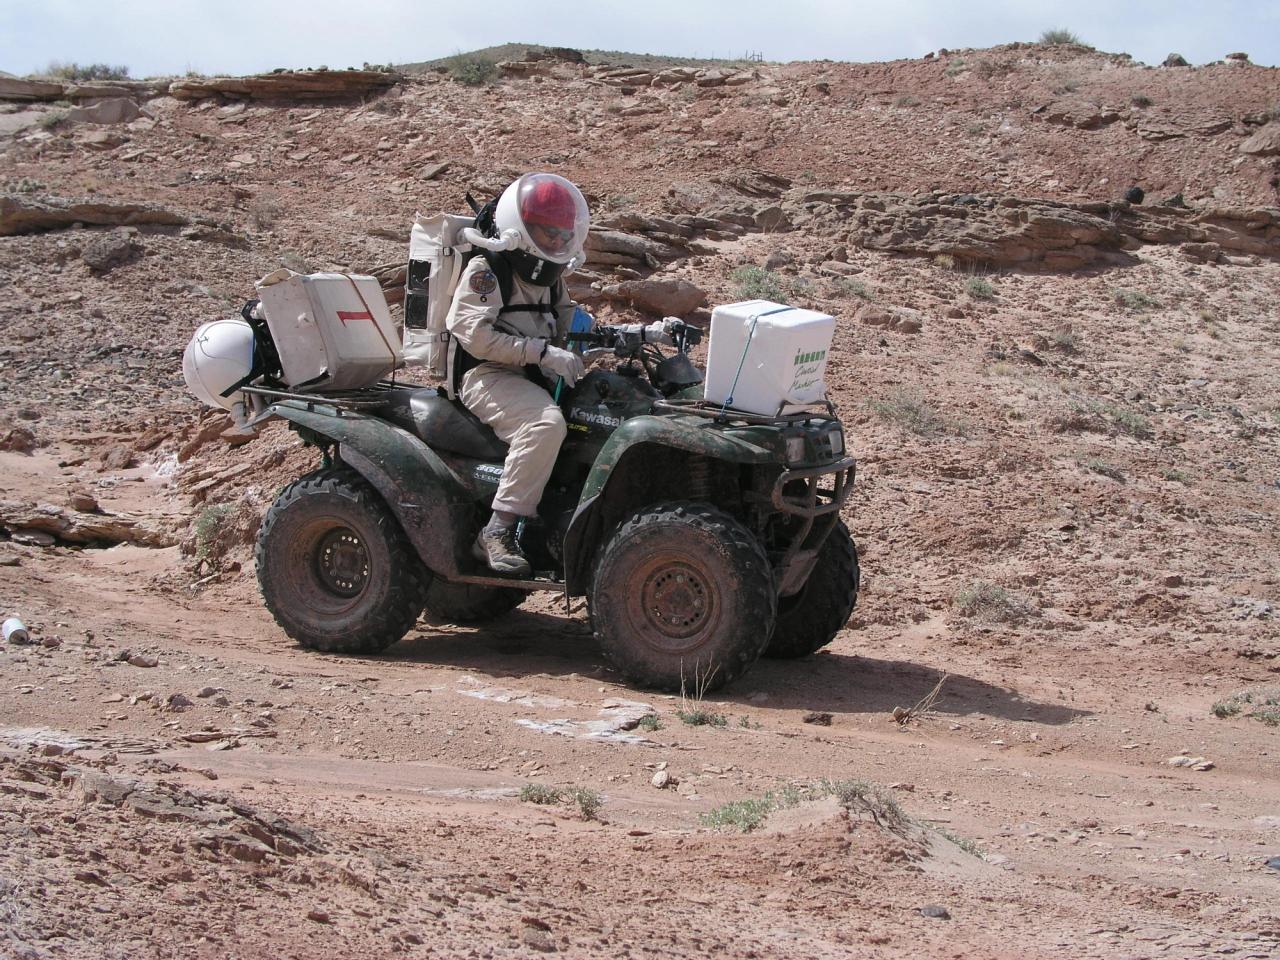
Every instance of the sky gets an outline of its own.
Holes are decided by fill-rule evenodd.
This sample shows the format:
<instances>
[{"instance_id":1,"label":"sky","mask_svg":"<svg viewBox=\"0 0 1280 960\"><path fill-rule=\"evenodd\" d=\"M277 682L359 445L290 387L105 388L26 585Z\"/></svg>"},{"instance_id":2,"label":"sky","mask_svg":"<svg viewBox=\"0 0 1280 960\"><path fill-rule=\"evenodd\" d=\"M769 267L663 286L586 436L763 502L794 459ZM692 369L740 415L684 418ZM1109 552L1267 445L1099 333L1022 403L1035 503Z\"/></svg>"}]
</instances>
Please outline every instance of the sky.
<instances>
[{"instance_id":1,"label":"sky","mask_svg":"<svg viewBox=\"0 0 1280 960\"><path fill-rule=\"evenodd\" d=\"M824 59L870 61L917 57L940 48L984 47L1014 41L1034 41L1045 29L1065 28L1102 51L1128 53L1141 62L1158 64L1172 51L1197 64L1237 51L1247 52L1256 64L1280 64L1280 0L967 0L882 0L870 2L827 0L633 0L617 4L599 0L479 0L306 0L0 0L0 71L20 76L44 70L53 61L126 65L133 77L202 73L241 75L285 68L419 62L500 43L515 42L681 56L735 58L755 52L772 61Z\"/></svg>"}]
</instances>

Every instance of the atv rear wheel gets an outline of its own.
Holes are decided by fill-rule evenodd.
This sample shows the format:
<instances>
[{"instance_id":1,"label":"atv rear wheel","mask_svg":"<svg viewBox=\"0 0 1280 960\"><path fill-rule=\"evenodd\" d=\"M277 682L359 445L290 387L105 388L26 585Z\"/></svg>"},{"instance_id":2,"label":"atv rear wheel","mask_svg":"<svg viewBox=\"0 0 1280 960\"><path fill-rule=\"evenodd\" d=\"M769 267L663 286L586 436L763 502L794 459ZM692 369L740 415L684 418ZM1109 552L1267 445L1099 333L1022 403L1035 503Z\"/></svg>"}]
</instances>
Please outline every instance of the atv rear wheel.
<instances>
[{"instance_id":1,"label":"atv rear wheel","mask_svg":"<svg viewBox=\"0 0 1280 960\"><path fill-rule=\"evenodd\" d=\"M269 509L260 530L255 555L258 579L266 605L285 633L304 646L329 652L378 653L402 638L422 612L430 576L406 540L398 522L375 491L354 471L344 468L326 468L312 473L287 486Z\"/></svg>"},{"instance_id":2,"label":"atv rear wheel","mask_svg":"<svg viewBox=\"0 0 1280 960\"><path fill-rule=\"evenodd\" d=\"M665 690L687 689L697 694L720 687L744 672L761 654L771 633L776 609L776 596L767 556L758 540L732 516L705 503L663 503L640 509L622 522L601 549L589 598L591 625L606 657L634 684Z\"/></svg>"},{"instance_id":3,"label":"atv rear wheel","mask_svg":"<svg viewBox=\"0 0 1280 960\"><path fill-rule=\"evenodd\" d=\"M527 596L526 592L517 589L462 583L453 583L434 577L426 593L426 612L436 619L451 623L478 623L496 619L515 609Z\"/></svg>"},{"instance_id":4,"label":"atv rear wheel","mask_svg":"<svg viewBox=\"0 0 1280 960\"><path fill-rule=\"evenodd\" d=\"M831 531L819 552L815 566L804 586L794 595L780 599L776 626L764 655L771 658L798 658L815 652L828 644L848 620L856 603L859 583L859 570L856 550L850 534L842 520Z\"/></svg>"}]
</instances>

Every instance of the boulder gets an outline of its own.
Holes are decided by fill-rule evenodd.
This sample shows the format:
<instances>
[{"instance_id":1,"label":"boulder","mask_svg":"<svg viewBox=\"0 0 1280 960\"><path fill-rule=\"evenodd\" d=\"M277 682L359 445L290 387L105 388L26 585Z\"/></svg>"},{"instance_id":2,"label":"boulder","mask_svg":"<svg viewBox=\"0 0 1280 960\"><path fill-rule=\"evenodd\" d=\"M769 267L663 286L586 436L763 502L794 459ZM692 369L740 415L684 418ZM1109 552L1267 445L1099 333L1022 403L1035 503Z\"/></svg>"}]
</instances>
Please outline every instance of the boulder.
<instances>
[{"instance_id":1,"label":"boulder","mask_svg":"<svg viewBox=\"0 0 1280 960\"><path fill-rule=\"evenodd\" d=\"M1177 53L1170 53L1165 59L1161 65L1165 67L1187 67L1191 64L1181 55Z\"/></svg>"},{"instance_id":2,"label":"boulder","mask_svg":"<svg viewBox=\"0 0 1280 960\"><path fill-rule=\"evenodd\" d=\"M1211 242L1204 243L1186 243L1181 246L1181 251L1188 260L1200 263L1218 263L1222 257L1222 249L1219 244Z\"/></svg>"},{"instance_id":3,"label":"boulder","mask_svg":"<svg viewBox=\"0 0 1280 960\"><path fill-rule=\"evenodd\" d=\"M786 232L794 229L792 222L782 207L775 205L760 209L754 216L754 225L764 232Z\"/></svg>"},{"instance_id":4,"label":"boulder","mask_svg":"<svg viewBox=\"0 0 1280 960\"><path fill-rule=\"evenodd\" d=\"M141 249L130 237L115 233L93 239L83 249L81 257L94 273L102 274L108 272L115 267L131 260Z\"/></svg>"},{"instance_id":5,"label":"boulder","mask_svg":"<svg viewBox=\"0 0 1280 960\"><path fill-rule=\"evenodd\" d=\"M1280 122L1272 121L1264 126L1242 143L1239 148L1241 152L1250 155L1262 157L1280 155Z\"/></svg>"},{"instance_id":6,"label":"boulder","mask_svg":"<svg viewBox=\"0 0 1280 960\"><path fill-rule=\"evenodd\" d=\"M707 300L706 292L685 279L651 279L627 281L605 287L602 294L606 299L628 303L640 311L662 316L682 316L705 304Z\"/></svg>"},{"instance_id":7,"label":"boulder","mask_svg":"<svg viewBox=\"0 0 1280 960\"><path fill-rule=\"evenodd\" d=\"M87 122L99 124L116 124L127 123L147 114L132 99L118 97L99 101L91 105L74 107L67 111L65 119L70 122Z\"/></svg>"},{"instance_id":8,"label":"boulder","mask_svg":"<svg viewBox=\"0 0 1280 960\"><path fill-rule=\"evenodd\" d=\"M1050 105L1041 115L1047 122L1063 126L1068 126L1086 130L1098 129L1118 120L1120 115L1115 109L1104 107L1082 100L1069 100Z\"/></svg>"}]
</instances>

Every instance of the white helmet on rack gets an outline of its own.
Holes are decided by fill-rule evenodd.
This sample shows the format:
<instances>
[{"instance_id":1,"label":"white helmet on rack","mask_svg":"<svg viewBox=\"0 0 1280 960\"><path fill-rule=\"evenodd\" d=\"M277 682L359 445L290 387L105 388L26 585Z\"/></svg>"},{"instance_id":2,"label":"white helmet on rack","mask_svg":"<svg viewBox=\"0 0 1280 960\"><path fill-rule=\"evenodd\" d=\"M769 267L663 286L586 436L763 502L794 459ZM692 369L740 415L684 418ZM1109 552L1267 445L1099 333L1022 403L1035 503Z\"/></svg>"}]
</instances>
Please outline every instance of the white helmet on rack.
<instances>
[{"instance_id":1,"label":"white helmet on rack","mask_svg":"<svg viewBox=\"0 0 1280 960\"><path fill-rule=\"evenodd\" d=\"M517 273L526 281L543 286L551 286L568 265L571 269L584 261L583 246L591 223L586 199L573 183L561 176L548 173L530 173L522 176L507 187L499 198L494 216L494 225L500 237L511 231L519 235L518 248L507 253Z\"/></svg>"},{"instance_id":2,"label":"white helmet on rack","mask_svg":"<svg viewBox=\"0 0 1280 960\"><path fill-rule=\"evenodd\" d=\"M183 355L183 376L189 391L200 400L210 406L231 410L245 400L245 395L238 390L224 397L223 392L243 382L254 370L255 350L254 332L249 323L240 318L225 318L204 323L195 332Z\"/></svg>"}]
</instances>

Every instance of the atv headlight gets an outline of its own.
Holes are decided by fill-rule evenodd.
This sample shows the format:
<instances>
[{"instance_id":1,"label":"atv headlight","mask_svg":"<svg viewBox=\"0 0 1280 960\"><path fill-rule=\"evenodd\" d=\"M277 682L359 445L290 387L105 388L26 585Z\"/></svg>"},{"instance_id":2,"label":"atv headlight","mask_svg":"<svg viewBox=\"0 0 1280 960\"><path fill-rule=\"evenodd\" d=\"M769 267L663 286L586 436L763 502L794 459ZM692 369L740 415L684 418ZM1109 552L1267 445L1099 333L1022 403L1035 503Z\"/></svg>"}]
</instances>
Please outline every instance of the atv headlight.
<instances>
[{"instance_id":1,"label":"atv headlight","mask_svg":"<svg viewBox=\"0 0 1280 960\"><path fill-rule=\"evenodd\" d=\"M832 455L837 457L843 454L844 450L844 440L842 431L839 428L828 432L828 440Z\"/></svg>"},{"instance_id":2,"label":"atv headlight","mask_svg":"<svg viewBox=\"0 0 1280 960\"><path fill-rule=\"evenodd\" d=\"M788 464L796 464L804 461L806 457L806 452L805 437L802 435L796 435L785 438L786 454Z\"/></svg>"}]
</instances>

